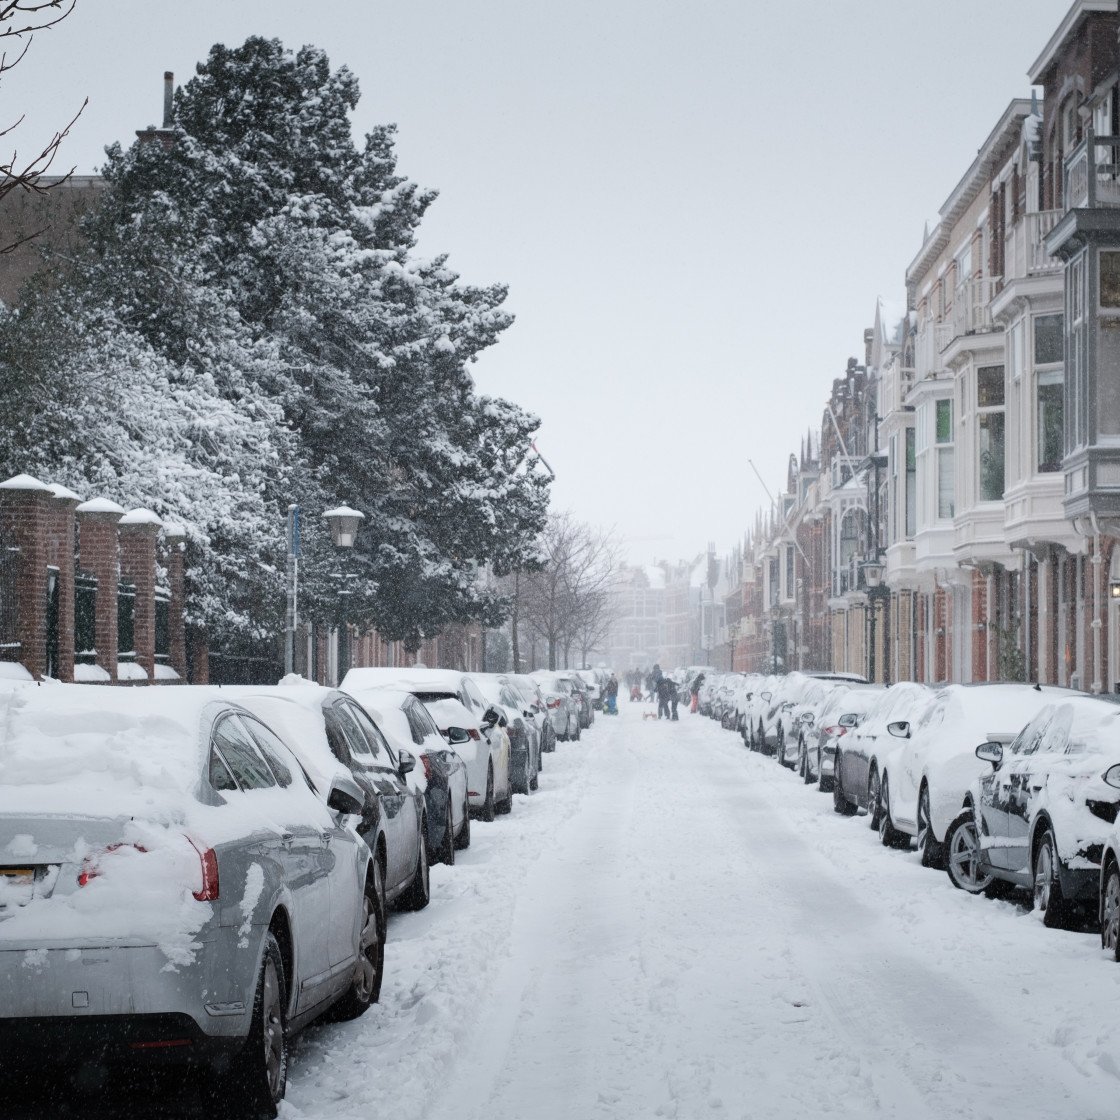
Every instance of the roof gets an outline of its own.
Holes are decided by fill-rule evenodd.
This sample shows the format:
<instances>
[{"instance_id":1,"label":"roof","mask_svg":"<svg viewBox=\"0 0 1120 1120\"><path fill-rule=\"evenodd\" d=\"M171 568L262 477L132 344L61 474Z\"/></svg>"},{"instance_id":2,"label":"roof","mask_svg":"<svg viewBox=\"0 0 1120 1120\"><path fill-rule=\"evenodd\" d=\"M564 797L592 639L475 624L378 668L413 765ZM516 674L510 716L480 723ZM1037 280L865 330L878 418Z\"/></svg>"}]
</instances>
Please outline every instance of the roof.
<instances>
[{"instance_id":1,"label":"roof","mask_svg":"<svg viewBox=\"0 0 1120 1120\"><path fill-rule=\"evenodd\" d=\"M1076 0L1073 4L1047 43L1042 52L1026 73L1032 85L1041 84L1041 79L1044 73L1050 66L1064 43L1080 22L1091 13L1098 12L1116 14L1117 10L1116 0Z\"/></svg>"}]
</instances>

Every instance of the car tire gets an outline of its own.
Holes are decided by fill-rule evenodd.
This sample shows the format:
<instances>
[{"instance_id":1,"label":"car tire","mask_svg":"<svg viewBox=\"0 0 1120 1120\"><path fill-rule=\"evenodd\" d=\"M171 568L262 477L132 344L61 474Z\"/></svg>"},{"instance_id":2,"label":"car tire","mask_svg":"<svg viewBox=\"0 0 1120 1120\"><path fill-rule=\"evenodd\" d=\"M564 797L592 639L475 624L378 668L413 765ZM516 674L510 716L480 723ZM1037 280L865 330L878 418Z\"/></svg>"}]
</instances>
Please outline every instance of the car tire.
<instances>
[{"instance_id":1,"label":"car tire","mask_svg":"<svg viewBox=\"0 0 1120 1120\"><path fill-rule=\"evenodd\" d=\"M526 772L526 793L530 794L538 789L538 781L537 774L539 770L539 764L536 770L533 768L531 756L527 753L525 766Z\"/></svg>"},{"instance_id":2,"label":"car tire","mask_svg":"<svg viewBox=\"0 0 1120 1120\"><path fill-rule=\"evenodd\" d=\"M1032 890L1033 908L1042 912L1044 925L1050 928L1066 928L1069 922L1070 908L1062 892L1059 873L1057 849L1052 830L1046 829L1036 849L1033 864L1033 886Z\"/></svg>"},{"instance_id":3,"label":"car tire","mask_svg":"<svg viewBox=\"0 0 1120 1120\"><path fill-rule=\"evenodd\" d=\"M808 761L808 749L802 737L799 747L799 757L800 773L804 784L809 785L813 781L811 772Z\"/></svg>"},{"instance_id":4,"label":"car tire","mask_svg":"<svg viewBox=\"0 0 1120 1120\"><path fill-rule=\"evenodd\" d=\"M1110 953L1114 961L1120 962L1120 868L1113 859L1110 864L1102 892L1100 909L1101 915L1101 928L1100 932L1102 949Z\"/></svg>"},{"instance_id":5,"label":"car tire","mask_svg":"<svg viewBox=\"0 0 1120 1120\"><path fill-rule=\"evenodd\" d=\"M881 786L877 766L873 765L869 771L867 791L867 810L869 818L869 826L873 832L878 830L881 811Z\"/></svg>"},{"instance_id":6,"label":"car tire","mask_svg":"<svg viewBox=\"0 0 1120 1120\"><path fill-rule=\"evenodd\" d=\"M946 855L946 871L954 886L971 894L979 894L988 889L993 881L994 877L979 870L980 848L973 809L968 808L956 817L947 830L945 843Z\"/></svg>"},{"instance_id":7,"label":"car tire","mask_svg":"<svg viewBox=\"0 0 1120 1120\"><path fill-rule=\"evenodd\" d=\"M455 860L455 852L457 845L453 825L453 815L450 800L450 792L449 790L446 807L444 843L438 861L450 866L454 866Z\"/></svg>"},{"instance_id":8,"label":"car tire","mask_svg":"<svg viewBox=\"0 0 1120 1120\"><path fill-rule=\"evenodd\" d=\"M373 865L375 877L367 881L363 901L362 926L359 936L359 960L349 988L332 1009L329 1017L334 1021L348 1021L358 1018L374 1003L378 1002L384 974L385 916L381 900L382 892L376 877L379 873L376 860Z\"/></svg>"},{"instance_id":9,"label":"car tire","mask_svg":"<svg viewBox=\"0 0 1120 1120\"><path fill-rule=\"evenodd\" d=\"M889 805L889 777L884 775L881 783L880 804L878 831L880 841L883 846L902 850L908 850L910 845L910 836L895 827L891 821Z\"/></svg>"},{"instance_id":10,"label":"car tire","mask_svg":"<svg viewBox=\"0 0 1120 1120\"><path fill-rule=\"evenodd\" d=\"M582 731L579 720L577 717L575 731L573 736L573 740L577 742L581 740L581 735Z\"/></svg>"},{"instance_id":11,"label":"car tire","mask_svg":"<svg viewBox=\"0 0 1120 1120\"><path fill-rule=\"evenodd\" d=\"M468 801L464 806L463 823L458 834L456 835L454 845L457 850L464 850L470 847L471 839L471 820Z\"/></svg>"},{"instance_id":12,"label":"car tire","mask_svg":"<svg viewBox=\"0 0 1120 1120\"><path fill-rule=\"evenodd\" d=\"M219 1109L250 1120L272 1120L277 1114L277 1107L285 1092L288 1058L287 1015L287 985L278 941L271 930L266 935L263 957L254 996L248 1036L228 1069L223 1073L209 1076L204 1086L204 1096Z\"/></svg>"},{"instance_id":13,"label":"car tire","mask_svg":"<svg viewBox=\"0 0 1120 1120\"><path fill-rule=\"evenodd\" d=\"M848 800L844 792L838 776L834 776L832 788L834 811L840 815L853 816L856 811L856 806ZM837 757L837 769L839 762L839 757Z\"/></svg>"},{"instance_id":14,"label":"car tire","mask_svg":"<svg viewBox=\"0 0 1120 1120\"><path fill-rule=\"evenodd\" d=\"M921 854L921 866L939 870L943 869L945 864L945 852L944 845L936 840L932 831L930 801L928 786L923 784L919 798L917 817L918 831L918 847Z\"/></svg>"},{"instance_id":15,"label":"car tire","mask_svg":"<svg viewBox=\"0 0 1120 1120\"><path fill-rule=\"evenodd\" d=\"M415 872L411 882L402 898L402 908L414 911L422 910L428 906L430 899L430 867L427 844L427 824L426 818L422 820L419 836L419 847Z\"/></svg>"},{"instance_id":16,"label":"car tire","mask_svg":"<svg viewBox=\"0 0 1120 1120\"><path fill-rule=\"evenodd\" d=\"M489 823L494 821L495 817L494 784L492 765L488 766L487 783L485 798L484 802L478 814L480 819L485 822Z\"/></svg>"}]
</instances>

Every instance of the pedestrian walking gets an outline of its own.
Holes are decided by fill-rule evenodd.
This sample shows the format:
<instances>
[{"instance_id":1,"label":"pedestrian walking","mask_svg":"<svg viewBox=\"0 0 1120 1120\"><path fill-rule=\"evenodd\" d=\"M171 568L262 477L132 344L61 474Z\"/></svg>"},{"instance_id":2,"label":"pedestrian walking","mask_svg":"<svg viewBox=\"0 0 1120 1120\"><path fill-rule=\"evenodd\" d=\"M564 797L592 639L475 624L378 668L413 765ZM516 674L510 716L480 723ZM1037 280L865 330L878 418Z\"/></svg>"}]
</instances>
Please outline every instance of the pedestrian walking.
<instances>
[{"instance_id":1,"label":"pedestrian walking","mask_svg":"<svg viewBox=\"0 0 1120 1120\"><path fill-rule=\"evenodd\" d=\"M606 685L607 714L617 715L617 698L619 687L619 682L613 671Z\"/></svg>"},{"instance_id":2,"label":"pedestrian walking","mask_svg":"<svg viewBox=\"0 0 1120 1120\"><path fill-rule=\"evenodd\" d=\"M676 682L670 681L670 701L672 713L671 719L675 721L679 720L678 713L678 704L679 688Z\"/></svg>"},{"instance_id":3,"label":"pedestrian walking","mask_svg":"<svg viewBox=\"0 0 1120 1120\"><path fill-rule=\"evenodd\" d=\"M673 691L673 687L672 683L668 677L662 676L657 685L658 711L657 718L661 719L663 715L665 719L671 719L670 708L670 698Z\"/></svg>"}]
</instances>

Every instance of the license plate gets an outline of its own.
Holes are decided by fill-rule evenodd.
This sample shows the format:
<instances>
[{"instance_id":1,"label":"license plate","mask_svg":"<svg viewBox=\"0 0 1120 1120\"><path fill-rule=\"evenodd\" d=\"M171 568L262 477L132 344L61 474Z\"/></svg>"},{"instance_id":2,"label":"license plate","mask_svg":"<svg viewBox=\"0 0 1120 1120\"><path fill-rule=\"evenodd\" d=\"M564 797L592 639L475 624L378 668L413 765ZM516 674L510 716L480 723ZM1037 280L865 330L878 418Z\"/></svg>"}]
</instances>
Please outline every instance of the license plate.
<instances>
[{"instance_id":1,"label":"license plate","mask_svg":"<svg viewBox=\"0 0 1120 1120\"><path fill-rule=\"evenodd\" d=\"M34 875L33 869L8 868L0 868L0 879L4 879L15 884L29 884L33 881Z\"/></svg>"}]
</instances>

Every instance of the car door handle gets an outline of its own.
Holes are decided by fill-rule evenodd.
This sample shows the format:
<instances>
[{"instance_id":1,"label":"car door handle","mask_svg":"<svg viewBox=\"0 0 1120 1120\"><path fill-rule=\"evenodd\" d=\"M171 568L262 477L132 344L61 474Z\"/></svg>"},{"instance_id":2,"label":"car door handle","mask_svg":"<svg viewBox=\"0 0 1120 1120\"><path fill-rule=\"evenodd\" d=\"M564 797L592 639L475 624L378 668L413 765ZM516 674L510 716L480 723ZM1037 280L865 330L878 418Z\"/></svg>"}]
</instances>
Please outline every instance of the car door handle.
<instances>
[{"instance_id":1,"label":"car door handle","mask_svg":"<svg viewBox=\"0 0 1120 1120\"><path fill-rule=\"evenodd\" d=\"M281 835L280 844L285 850L290 850L293 844L294 836L291 832L286 832Z\"/></svg>"},{"instance_id":2,"label":"car door handle","mask_svg":"<svg viewBox=\"0 0 1120 1120\"><path fill-rule=\"evenodd\" d=\"M326 848L330 846L332 839L332 834L329 832L322 832L320 835L320 839L321 847Z\"/></svg>"}]
</instances>

